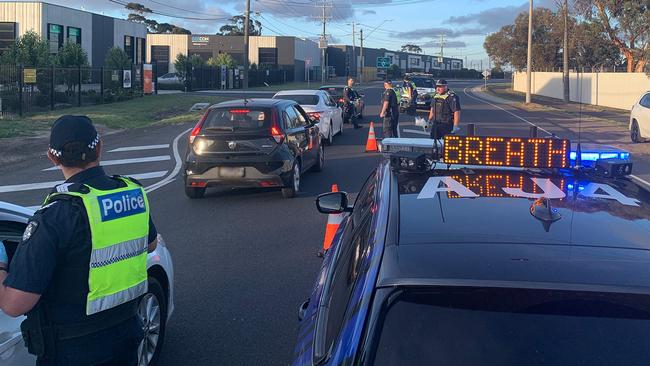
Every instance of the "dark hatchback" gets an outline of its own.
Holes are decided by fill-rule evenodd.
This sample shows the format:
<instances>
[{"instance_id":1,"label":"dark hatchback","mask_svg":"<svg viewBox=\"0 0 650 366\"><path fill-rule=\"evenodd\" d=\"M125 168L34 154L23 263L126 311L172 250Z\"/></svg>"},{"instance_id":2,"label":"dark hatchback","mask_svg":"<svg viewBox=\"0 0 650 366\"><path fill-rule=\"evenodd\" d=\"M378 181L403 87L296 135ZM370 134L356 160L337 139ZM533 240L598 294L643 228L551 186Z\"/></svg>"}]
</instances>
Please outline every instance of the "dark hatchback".
<instances>
[{"instance_id":1,"label":"dark hatchback","mask_svg":"<svg viewBox=\"0 0 650 366\"><path fill-rule=\"evenodd\" d=\"M564 171L463 167L447 169L447 165L422 172L398 170L385 159L367 180L350 208L345 192L323 194L316 200L320 212L347 212L323 263L310 297L299 309L300 329L294 352L293 366L325 365L650 365L650 192L627 177L605 178L591 171Z\"/></svg>"},{"instance_id":2,"label":"dark hatchback","mask_svg":"<svg viewBox=\"0 0 650 366\"><path fill-rule=\"evenodd\" d=\"M316 122L310 119L296 102L287 100L261 99L249 99L224 102L211 106L204 114L191 133L183 169L186 195L191 198L201 198L208 187L218 186L239 187L277 187L282 189L283 196L287 198L294 197L300 189L301 175L309 170L322 171L324 164L324 152Z\"/></svg>"}]
</instances>

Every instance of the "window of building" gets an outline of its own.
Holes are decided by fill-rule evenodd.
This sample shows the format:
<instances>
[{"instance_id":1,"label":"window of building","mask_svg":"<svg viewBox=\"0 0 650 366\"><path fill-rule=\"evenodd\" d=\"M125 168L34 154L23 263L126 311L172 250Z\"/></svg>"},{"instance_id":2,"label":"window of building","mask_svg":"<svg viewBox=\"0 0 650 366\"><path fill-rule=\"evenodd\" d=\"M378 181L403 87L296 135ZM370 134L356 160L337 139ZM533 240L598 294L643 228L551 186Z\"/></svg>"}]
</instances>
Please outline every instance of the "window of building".
<instances>
[{"instance_id":1,"label":"window of building","mask_svg":"<svg viewBox=\"0 0 650 366\"><path fill-rule=\"evenodd\" d=\"M135 63L138 64L143 64L146 58L145 49L146 51L145 44L146 40L142 38L136 38L136 42Z\"/></svg>"},{"instance_id":2,"label":"window of building","mask_svg":"<svg viewBox=\"0 0 650 366\"><path fill-rule=\"evenodd\" d=\"M67 27L67 38L68 42L79 44L81 44L81 30L80 28L72 27Z\"/></svg>"},{"instance_id":3,"label":"window of building","mask_svg":"<svg viewBox=\"0 0 650 366\"><path fill-rule=\"evenodd\" d=\"M125 36L124 39L124 50L127 54L132 62L134 61L134 52L135 48L134 41L134 37L130 36Z\"/></svg>"},{"instance_id":4,"label":"window of building","mask_svg":"<svg viewBox=\"0 0 650 366\"><path fill-rule=\"evenodd\" d=\"M16 36L16 23L12 22L0 22L0 52L8 50L11 45L15 42Z\"/></svg>"},{"instance_id":5,"label":"window of building","mask_svg":"<svg viewBox=\"0 0 650 366\"><path fill-rule=\"evenodd\" d=\"M418 58L412 58L411 61L411 65L414 66L420 66L420 61L422 61Z\"/></svg>"},{"instance_id":6,"label":"window of building","mask_svg":"<svg viewBox=\"0 0 650 366\"><path fill-rule=\"evenodd\" d=\"M48 23L48 27L47 38L49 44L50 52L53 53L58 53L59 49L63 46L64 38L64 31L62 25L52 24Z\"/></svg>"},{"instance_id":7,"label":"window of building","mask_svg":"<svg viewBox=\"0 0 650 366\"><path fill-rule=\"evenodd\" d=\"M259 48L258 55L258 60L259 65L277 66L278 63L277 48Z\"/></svg>"}]
</instances>

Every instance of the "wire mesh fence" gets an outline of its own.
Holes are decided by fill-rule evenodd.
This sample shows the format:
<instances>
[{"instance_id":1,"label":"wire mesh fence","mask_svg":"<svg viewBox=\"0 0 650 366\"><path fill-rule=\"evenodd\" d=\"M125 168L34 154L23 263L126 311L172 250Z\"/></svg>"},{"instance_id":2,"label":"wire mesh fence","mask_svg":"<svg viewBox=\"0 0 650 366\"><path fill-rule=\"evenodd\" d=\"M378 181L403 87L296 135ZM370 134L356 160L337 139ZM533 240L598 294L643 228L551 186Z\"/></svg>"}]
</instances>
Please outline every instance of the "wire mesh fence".
<instances>
[{"instance_id":1,"label":"wire mesh fence","mask_svg":"<svg viewBox=\"0 0 650 366\"><path fill-rule=\"evenodd\" d=\"M0 65L0 112L3 116L22 115L28 113L34 113L80 106L108 103L132 99L143 95L143 65L133 65L130 69L122 70L115 70L93 67L60 68L54 66L38 68L30 68L12 65Z\"/></svg>"}]
</instances>

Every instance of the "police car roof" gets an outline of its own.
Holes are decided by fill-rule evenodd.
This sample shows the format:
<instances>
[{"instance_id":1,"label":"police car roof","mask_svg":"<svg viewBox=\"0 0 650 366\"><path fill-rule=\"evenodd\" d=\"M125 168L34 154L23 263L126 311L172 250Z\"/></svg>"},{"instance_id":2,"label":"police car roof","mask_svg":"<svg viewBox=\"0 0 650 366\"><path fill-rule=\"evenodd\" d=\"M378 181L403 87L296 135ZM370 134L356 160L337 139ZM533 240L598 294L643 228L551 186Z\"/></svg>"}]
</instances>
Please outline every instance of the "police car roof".
<instances>
[{"instance_id":1,"label":"police car roof","mask_svg":"<svg viewBox=\"0 0 650 366\"><path fill-rule=\"evenodd\" d=\"M398 225L399 231L397 242L386 244L378 286L423 285L535 288L634 292L650 293L650 193L628 179L576 179L572 176L533 174L523 171L475 169L469 170L437 170L433 173L396 173L399 205ZM553 223L544 222L531 215L532 199L512 196L513 189L530 193L543 191L532 178L541 183L547 179L567 195L563 199L551 199L551 206L562 216ZM460 184L455 191L432 194L432 188L448 187L448 177ZM462 187L469 188L472 192L463 191ZM468 198L473 191L475 198Z\"/></svg>"}]
</instances>

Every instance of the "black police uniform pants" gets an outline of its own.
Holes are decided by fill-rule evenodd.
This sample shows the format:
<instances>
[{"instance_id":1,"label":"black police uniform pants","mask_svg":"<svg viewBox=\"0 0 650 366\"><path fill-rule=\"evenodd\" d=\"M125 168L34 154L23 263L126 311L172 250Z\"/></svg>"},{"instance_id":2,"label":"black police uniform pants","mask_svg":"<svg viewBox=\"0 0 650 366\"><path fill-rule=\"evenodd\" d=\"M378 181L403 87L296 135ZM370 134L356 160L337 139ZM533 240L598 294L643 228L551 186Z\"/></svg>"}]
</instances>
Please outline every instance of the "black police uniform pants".
<instances>
[{"instance_id":1,"label":"black police uniform pants","mask_svg":"<svg viewBox=\"0 0 650 366\"><path fill-rule=\"evenodd\" d=\"M398 123L399 115L398 115L394 117L384 117L383 122L383 138L397 138L398 136Z\"/></svg>"},{"instance_id":2,"label":"black police uniform pants","mask_svg":"<svg viewBox=\"0 0 650 366\"><path fill-rule=\"evenodd\" d=\"M136 366L138 362L138 348L144 336L140 320L134 318L117 326L83 337L59 341L57 345L57 354L51 359L37 360L37 366Z\"/></svg>"},{"instance_id":3,"label":"black police uniform pants","mask_svg":"<svg viewBox=\"0 0 650 366\"><path fill-rule=\"evenodd\" d=\"M437 123L439 124L434 124L434 126L432 126L431 133L430 135L432 139L436 138L438 139L442 139L445 135L450 134L453 128L453 123Z\"/></svg>"}]
</instances>

